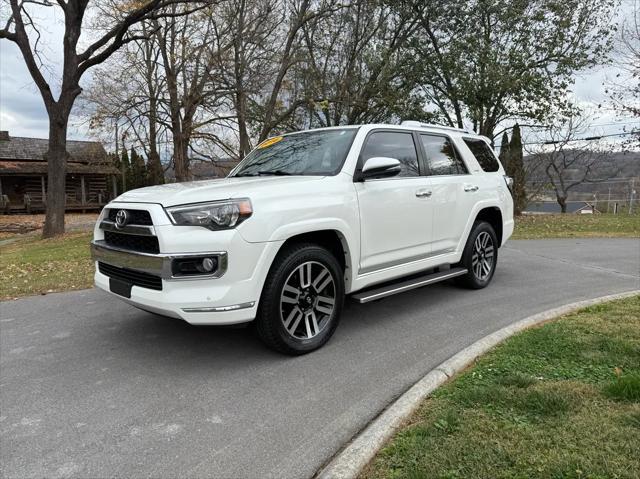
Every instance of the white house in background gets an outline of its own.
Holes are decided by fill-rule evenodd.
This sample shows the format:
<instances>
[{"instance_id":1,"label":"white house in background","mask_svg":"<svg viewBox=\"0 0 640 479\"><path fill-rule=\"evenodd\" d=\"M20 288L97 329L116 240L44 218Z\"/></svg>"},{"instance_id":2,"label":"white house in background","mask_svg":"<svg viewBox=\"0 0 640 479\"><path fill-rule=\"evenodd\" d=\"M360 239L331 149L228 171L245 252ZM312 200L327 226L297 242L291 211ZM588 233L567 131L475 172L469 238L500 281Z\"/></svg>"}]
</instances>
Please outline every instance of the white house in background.
<instances>
[{"instance_id":1,"label":"white house in background","mask_svg":"<svg viewBox=\"0 0 640 479\"><path fill-rule=\"evenodd\" d=\"M574 212L577 214L600 214L601 212L597 209L591 203L585 202L584 206L581 207Z\"/></svg>"}]
</instances>

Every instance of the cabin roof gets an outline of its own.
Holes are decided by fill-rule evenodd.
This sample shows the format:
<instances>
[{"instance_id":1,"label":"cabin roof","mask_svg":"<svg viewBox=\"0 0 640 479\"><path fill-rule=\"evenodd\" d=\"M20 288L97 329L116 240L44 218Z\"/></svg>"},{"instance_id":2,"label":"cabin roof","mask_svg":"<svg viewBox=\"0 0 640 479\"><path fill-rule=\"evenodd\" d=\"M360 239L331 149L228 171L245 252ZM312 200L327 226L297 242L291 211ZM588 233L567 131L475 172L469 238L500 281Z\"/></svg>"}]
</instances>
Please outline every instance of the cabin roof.
<instances>
[{"instance_id":1,"label":"cabin roof","mask_svg":"<svg viewBox=\"0 0 640 479\"><path fill-rule=\"evenodd\" d=\"M0 174L46 174L47 168L45 157L48 147L48 139L9 136L7 131L2 131L0 135ZM111 165L108 156L101 143L92 141L67 140L67 151L70 155L67 164L67 172L73 174L117 174L118 170Z\"/></svg>"}]
</instances>

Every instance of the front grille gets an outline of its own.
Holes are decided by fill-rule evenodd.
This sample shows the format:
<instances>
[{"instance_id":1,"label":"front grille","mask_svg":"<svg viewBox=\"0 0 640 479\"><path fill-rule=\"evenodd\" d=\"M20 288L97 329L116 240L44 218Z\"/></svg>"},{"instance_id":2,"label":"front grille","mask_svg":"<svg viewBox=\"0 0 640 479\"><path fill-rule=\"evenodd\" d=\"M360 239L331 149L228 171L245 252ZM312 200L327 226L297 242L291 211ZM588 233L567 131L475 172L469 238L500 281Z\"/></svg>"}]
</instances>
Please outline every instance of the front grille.
<instances>
[{"instance_id":1,"label":"front grille","mask_svg":"<svg viewBox=\"0 0 640 479\"><path fill-rule=\"evenodd\" d=\"M157 237L153 236L145 236L120 233L109 231L104 231L104 236L105 242L109 245L123 249L140 252L155 254L159 254L159 245Z\"/></svg>"},{"instance_id":2,"label":"front grille","mask_svg":"<svg viewBox=\"0 0 640 479\"><path fill-rule=\"evenodd\" d=\"M98 262L99 272L109 277L132 283L130 284L149 289L158 290L162 290L162 281L160 277L138 271L118 267L104 263Z\"/></svg>"},{"instance_id":3,"label":"front grille","mask_svg":"<svg viewBox=\"0 0 640 479\"><path fill-rule=\"evenodd\" d=\"M153 223L149 212L145 210L127 209L126 210L129 215L129 219L128 223L134 225L145 225L149 226L153 225ZM115 209L111 208L113 209L108 209L108 219L113 222L115 222L117 213L120 209Z\"/></svg>"}]
</instances>

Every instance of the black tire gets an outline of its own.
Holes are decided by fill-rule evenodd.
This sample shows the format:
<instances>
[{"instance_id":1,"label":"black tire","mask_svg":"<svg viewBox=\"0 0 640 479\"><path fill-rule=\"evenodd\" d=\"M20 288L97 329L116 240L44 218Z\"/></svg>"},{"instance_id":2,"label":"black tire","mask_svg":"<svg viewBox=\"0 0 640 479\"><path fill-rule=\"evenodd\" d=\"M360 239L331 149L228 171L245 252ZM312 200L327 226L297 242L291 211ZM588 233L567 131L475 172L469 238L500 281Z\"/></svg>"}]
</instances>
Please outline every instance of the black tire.
<instances>
[{"instance_id":1,"label":"black tire","mask_svg":"<svg viewBox=\"0 0 640 479\"><path fill-rule=\"evenodd\" d=\"M498 258L498 243L496 234L493 228L489 223L482 221L476 221L472 228L463 252L461 262L456 265L466 268L469 271L464 275L456 278L456 283L461 286L471 289L481 289L489 285L492 279L496 269ZM477 240L481 243L486 239L486 247L478 254L475 248ZM486 272L486 266L482 266L483 260L488 260L491 252L489 273ZM477 261L481 262L479 271Z\"/></svg>"},{"instance_id":2,"label":"black tire","mask_svg":"<svg viewBox=\"0 0 640 479\"><path fill-rule=\"evenodd\" d=\"M318 245L310 243L292 245L279 253L270 269L263 288L255 322L258 335L267 346L279 352L290 355L302 355L320 348L330 339L338 325L344 301L344 273L336 258L326 249ZM303 268L315 268L315 270L309 269L308 277L313 280L313 273L318 278L322 275L321 282L311 281L308 287L303 287ZM334 301L330 314L326 314L328 302L321 306L319 298L330 299L331 293L335 295ZM322 286L328 277L325 270L329 273L333 282L316 293L314 283ZM285 290L285 286L295 285L296 277L300 283L297 294ZM289 304L294 298L297 303ZM309 298L315 294L310 303ZM301 313L303 318L297 319ZM311 338L310 333L316 333ZM293 311L297 307L299 312ZM322 312L315 308L322 308Z\"/></svg>"}]
</instances>

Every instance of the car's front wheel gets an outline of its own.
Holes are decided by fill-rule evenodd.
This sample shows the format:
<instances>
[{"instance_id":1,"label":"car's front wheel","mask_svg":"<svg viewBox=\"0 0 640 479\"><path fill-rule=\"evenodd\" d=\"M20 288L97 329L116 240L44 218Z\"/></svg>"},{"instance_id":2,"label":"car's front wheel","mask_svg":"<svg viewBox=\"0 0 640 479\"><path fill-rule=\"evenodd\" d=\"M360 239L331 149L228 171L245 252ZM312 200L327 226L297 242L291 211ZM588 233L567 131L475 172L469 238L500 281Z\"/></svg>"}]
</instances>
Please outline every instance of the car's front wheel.
<instances>
[{"instance_id":1,"label":"car's front wheel","mask_svg":"<svg viewBox=\"0 0 640 479\"><path fill-rule=\"evenodd\" d=\"M298 244L287 248L278 255L267 277L262 293L256 321L256 326L259 337L270 347L282 353L293 355L305 354L321 347L329 340L338 325L344 300L344 285L342 268L334 256L323 247L313 244Z\"/></svg>"},{"instance_id":2,"label":"car's front wheel","mask_svg":"<svg viewBox=\"0 0 640 479\"><path fill-rule=\"evenodd\" d=\"M483 221L479 221L474 224L466 244L459 266L465 267L468 272L464 275L456 278L457 283L465 287L473 289L480 289L486 287L491 281L495 272L498 256L498 246L497 237L493 228L489 223Z\"/></svg>"}]
</instances>

